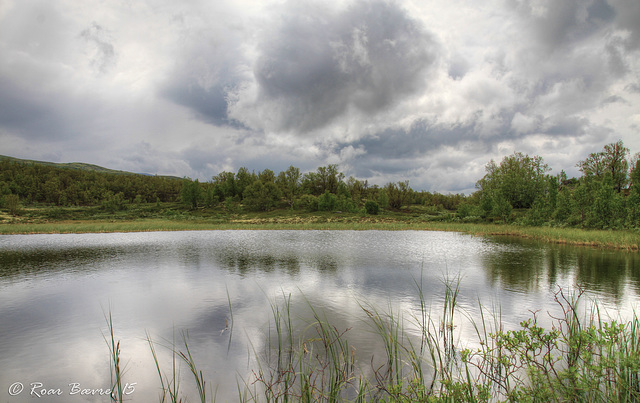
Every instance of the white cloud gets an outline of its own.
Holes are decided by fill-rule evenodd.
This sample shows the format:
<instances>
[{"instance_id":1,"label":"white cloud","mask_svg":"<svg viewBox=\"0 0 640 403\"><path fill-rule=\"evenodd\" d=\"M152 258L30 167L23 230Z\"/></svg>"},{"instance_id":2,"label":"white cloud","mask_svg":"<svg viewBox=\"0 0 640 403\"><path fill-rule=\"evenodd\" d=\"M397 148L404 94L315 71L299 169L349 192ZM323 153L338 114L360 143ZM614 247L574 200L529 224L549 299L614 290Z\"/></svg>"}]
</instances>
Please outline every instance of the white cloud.
<instances>
[{"instance_id":1,"label":"white cloud","mask_svg":"<svg viewBox=\"0 0 640 403\"><path fill-rule=\"evenodd\" d=\"M36 0L27 2L3 1L0 9L0 153L19 157L91 162L115 168L208 179L221 170L254 169L284 169L292 164L306 170L337 162L358 177L382 185L387 181L408 178L414 187L442 191L472 190L487 161L518 151L542 155L556 171L569 170L588 153L620 138L635 152L640 151L640 125L636 113L640 105L640 7L635 0L583 0L551 1L492 0L487 2L427 0L372 1L352 0L330 3L314 1L188 1L85 2Z\"/></svg>"}]
</instances>

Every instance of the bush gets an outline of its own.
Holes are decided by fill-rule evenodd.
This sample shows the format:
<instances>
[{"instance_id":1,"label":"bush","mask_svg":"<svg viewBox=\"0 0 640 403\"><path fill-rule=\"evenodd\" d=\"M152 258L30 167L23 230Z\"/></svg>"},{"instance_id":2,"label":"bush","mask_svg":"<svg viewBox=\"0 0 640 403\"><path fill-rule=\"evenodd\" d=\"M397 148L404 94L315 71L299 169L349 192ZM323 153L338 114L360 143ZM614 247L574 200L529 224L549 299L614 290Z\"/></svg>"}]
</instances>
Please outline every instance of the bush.
<instances>
[{"instance_id":1,"label":"bush","mask_svg":"<svg viewBox=\"0 0 640 403\"><path fill-rule=\"evenodd\" d=\"M9 194L4 197L4 205L8 211L11 215L15 215L19 214L20 210L20 205L19 196L15 194Z\"/></svg>"},{"instance_id":2,"label":"bush","mask_svg":"<svg viewBox=\"0 0 640 403\"><path fill-rule=\"evenodd\" d=\"M122 192L120 192L114 195L112 192L108 192L102 202L102 208L107 211L112 213L116 211L121 211L127 209L127 205L126 201Z\"/></svg>"},{"instance_id":3,"label":"bush","mask_svg":"<svg viewBox=\"0 0 640 403\"><path fill-rule=\"evenodd\" d=\"M341 196L337 198L337 203L335 209L339 211L353 213L357 212L358 210L356 203L349 197L345 197Z\"/></svg>"},{"instance_id":4,"label":"bush","mask_svg":"<svg viewBox=\"0 0 640 403\"><path fill-rule=\"evenodd\" d=\"M318 211L332 211L336 210L337 204L337 199L336 195L329 192L330 191L325 191L325 193L318 198Z\"/></svg>"},{"instance_id":5,"label":"bush","mask_svg":"<svg viewBox=\"0 0 640 403\"><path fill-rule=\"evenodd\" d=\"M298 199L297 199L295 204L296 208L304 209L312 212L314 211L318 211L318 198L310 194L304 194Z\"/></svg>"},{"instance_id":6,"label":"bush","mask_svg":"<svg viewBox=\"0 0 640 403\"><path fill-rule=\"evenodd\" d=\"M458 217L462 219L472 215L473 211L473 206L467 203L462 203L458 205L457 212Z\"/></svg>"},{"instance_id":7,"label":"bush","mask_svg":"<svg viewBox=\"0 0 640 403\"><path fill-rule=\"evenodd\" d=\"M365 203L365 207L366 213L372 215L376 215L379 213L380 207L378 203L376 201L370 200Z\"/></svg>"}]
</instances>

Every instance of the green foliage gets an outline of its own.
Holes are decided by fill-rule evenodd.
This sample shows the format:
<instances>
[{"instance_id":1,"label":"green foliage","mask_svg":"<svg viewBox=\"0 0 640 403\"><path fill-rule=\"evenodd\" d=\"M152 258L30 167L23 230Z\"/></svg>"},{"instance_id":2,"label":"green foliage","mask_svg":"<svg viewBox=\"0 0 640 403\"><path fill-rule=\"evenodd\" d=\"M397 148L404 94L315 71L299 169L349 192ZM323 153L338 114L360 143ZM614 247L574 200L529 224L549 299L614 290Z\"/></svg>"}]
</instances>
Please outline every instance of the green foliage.
<instances>
[{"instance_id":1,"label":"green foliage","mask_svg":"<svg viewBox=\"0 0 640 403\"><path fill-rule=\"evenodd\" d=\"M379 214L380 207L378 203L376 201L370 200L365 203L365 209L366 213L371 215L375 215Z\"/></svg>"},{"instance_id":2,"label":"green foliage","mask_svg":"<svg viewBox=\"0 0 640 403\"><path fill-rule=\"evenodd\" d=\"M234 172L228 172L224 171L213 177L214 191L214 195L217 196L220 201L224 201L228 198L232 198L239 195L239 191Z\"/></svg>"},{"instance_id":3,"label":"green foliage","mask_svg":"<svg viewBox=\"0 0 640 403\"><path fill-rule=\"evenodd\" d=\"M569 190L565 188L560 191L557 198L556 204L556 208L552 214L553 219L559 222L567 222L571 216L573 208L572 207L572 198L571 194Z\"/></svg>"},{"instance_id":4,"label":"green foliage","mask_svg":"<svg viewBox=\"0 0 640 403\"><path fill-rule=\"evenodd\" d=\"M104 210L111 213L118 211L126 210L128 208L127 203L122 192L115 194L111 192L107 192L105 195L101 205Z\"/></svg>"},{"instance_id":5,"label":"green foliage","mask_svg":"<svg viewBox=\"0 0 640 403\"><path fill-rule=\"evenodd\" d=\"M243 195L246 188L252 184L257 180L255 173L250 173L246 167L240 167L234 179L235 183L235 192L229 192L229 196L234 197L236 194Z\"/></svg>"},{"instance_id":6,"label":"green foliage","mask_svg":"<svg viewBox=\"0 0 640 403\"><path fill-rule=\"evenodd\" d=\"M19 196L14 194L9 194L5 196L4 197L4 207L8 210L9 214L14 215L18 215L20 212L20 203Z\"/></svg>"},{"instance_id":7,"label":"green foliage","mask_svg":"<svg viewBox=\"0 0 640 403\"><path fill-rule=\"evenodd\" d=\"M331 194L328 190L318 198L318 211L332 211L336 210L338 204L338 200L336 195L332 193Z\"/></svg>"},{"instance_id":8,"label":"green foliage","mask_svg":"<svg viewBox=\"0 0 640 403\"><path fill-rule=\"evenodd\" d=\"M462 203L460 204L459 204L457 209L456 212L459 218L463 219L472 215L473 209L474 209L472 205L468 203Z\"/></svg>"},{"instance_id":9,"label":"green foliage","mask_svg":"<svg viewBox=\"0 0 640 403\"><path fill-rule=\"evenodd\" d=\"M633 189L627 200L627 227L632 228L640 228L640 191L637 189Z\"/></svg>"},{"instance_id":10,"label":"green foliage","mask_svg":"<svg viewBox=\"0 0 640 403\"><path fill-rule=\"evenodd\" d=\"M605 174L609 174L615 190L620 193L627 182L628 176L629 163L627 157L629 153L629 149L624 146L623 142L620 139L618 142L605 145L602 151L597 153L591 153L584 161L579 161L577 165L585 176L593 176L599 179L603 178Z\"/></svg>"},{"instance_id":11,"label":"green foliage","mask_svg":"<svg viewBox=\"0 0 640 403\"><path fill-rule=\"evenodd\" d=\"M597 228L617 228L621 227L624 218L623 209L623 201L620 195L616 193L611 175L608 172L601 181L597 182L596 192L591 211L591 219L590 226Z\"/></svg>"},{"instance_id":12,"label":"green foliage","mask_svg":"<svg viewBox=\"0 0 640 403\"><path fill-rule=\"evenodd\" d=\"M640 396L638 373L640 369L640 352L637 340L638 324L637 317L625 325L615 321L601 322L598 315L583 319L579 317L578 302L581 295L566 297L561 289L556 295L556 301L564 314L557 318L549 331L538 325L536 314L521 323L519 329L505 331L500 328L489 334L490 339L483 341L481 349L464 351L462 355L464 362L474 367L480 384L487 384L512 401L636 401Z\"/></svg>"},{"instance_id":13,"label":"green foliage","mask_svg":"<svg viewBox=\"0 0 640 403\"><path fill-rule=\"evenodd\" d=\"M384 190L388 198L388 203L390 208L398 210L402 208L410 199L412 192L409 186L409 181L404 181L400 182L394 183L389 183L385 186Z\"/></svg>"},{"instance_id":14,"label":"green foliage","mask_svg":"<svg viewBox=\"0 0 640 403\"><path fill-rule=\"evenodd\" d=\"M260 179L247 187L244 192L243 197L243 202L250 210L259 211L268 211L277 205L281 197L281 192L274 182L270 181L263 183Z\"/></svg>"},{"instance_id":15,"label":"green foliage","mask_svg":"<svg viewBox=\"0 0 640 403\"><path fill-rule=\"evenodd\" d=\"M434 193L410 189L408 181L389 183L382 188L351 177L345 181L337 165L329 165L303 175L298 168L292 166L277 175L268 168L257 174L242 166L236 173L223 171L206 183L172 178L81 170L34 163L17 162L0 158L0 200L9 195L16 195L23 206L51 205L58 206L100 206L111 212L126 209L129 202L137 209L147 203L167 203L181 201L193 209L204 206L207 210L222 207L228 212L237 213L242 205L249 210L264 211L286 205L291 208L317 211L368 212L363 201L377 202L378 209L411 210L417 220L463 222L497 221L534 226L572 226L603 229L640 228L640 153L628 160L628 149L619 141L608 145L599 153L594 153L578 164L584 175L579 178L568 178L564 172L552 177L546 173L549 169L540 156L533 157L517 152L504 158L499 165L492 161L487 164L485 176L477 182L478 191L471 195Z\"/></svg>"},{"instance_id":16,"label":"green foliage","mask_svg":"<svg viewBox=\"0 0 640 403\"><path fill-rule=\"evenodd\" d=\"M124 199L132 202L139 194L141 202L153 202L158 198L163 202L172 202L178 200L183 182L176 178L120 173L94 171L59 167L54 164L16 162L8 160L0 160L0 194L14 194L18 195L23 204L45 203L60 206L91 206L103 204L103 195L110 193L115 194L122 193Z\"/></svg>"},{"instance_id":17,"label":"green foliage","mask_svg":"<svg viewBox=\"0 0 640 403\"><path fill-rule=\"evenodd\" d=\"M301 174L299 168L294 167L290 166L286 171L280 172L276 181L282 192L287 202L292 209L293 209L295 200L301 191Z\"/></svg>"},{"instance_id":18,"label":"green foliage","mask_svg":"<svg viewBox=\"0 0 640 403\"><path fill-rule=\"evenodd\" d=\"M202 189L198 180L193 181L188 179L184 180L181 192L181 198L183 203L189 206L193 210L197 209L200 200L202 196Z\"/></svg>"},{"instance_id":19,"label":"green foliage","mask_svg":"<svg viewBox=\"0 0 640 403\"><path fill-rule=\"evenodd\" d=\"M541 157L537 156L532 157L518 152L504 158L498 167L494 161L490 161L485 168L487 173L476 185L483 192L492 192L496 195L500 195L505 198L510 205L514 208L530 208L538 196L544 192L546 177L546 172L550 170Z\"/></svg>"},{"instance_id":20,"label":"green foliage","mask_svg":"<svg viewBox=\"0 0 640 403\"><path fill-rule=\"evenodd\" d=\"M326 192L336 194L340 183L344 179L344 174L338 171L338 165L332 164L325 167L319 167L316 172L311 172L304 175L302 179L302 185L306 192L319 196L322 195Z\"/></svg>"},{"instance_id":21,"label":"green foliage","mask_svg":"<svg viewBox=\"0 0 640 403\"><path fill-rule=\"evenodd\" d=\"M509 222L513 208L507 198L501 193L496 193L492 199L492 207L491 214L495 217L499 218L505 222Z\"/></svg>"},{"instance_id":22,"label":"green foliage","mask_svg":"<svg viewBox=\"0 0 640 403\"><path fill-rule=\"evenodd\" d=\"M380 189L378 193L377 201L381 208L388 208L389 206L389 198L387 193L384 189Z\"/></svg>"},{"instance_id":23,"label":"green foliage","mask_svg":"<svg viewBox=\"0 0 640 403\"><path fill-rule=\"evenodd\" d=\"M318 198L316 196L309 194L304 194L296 201L297 208L304 209L311 212L319 210L318 202Z\"/></svg>"}]
</instances>

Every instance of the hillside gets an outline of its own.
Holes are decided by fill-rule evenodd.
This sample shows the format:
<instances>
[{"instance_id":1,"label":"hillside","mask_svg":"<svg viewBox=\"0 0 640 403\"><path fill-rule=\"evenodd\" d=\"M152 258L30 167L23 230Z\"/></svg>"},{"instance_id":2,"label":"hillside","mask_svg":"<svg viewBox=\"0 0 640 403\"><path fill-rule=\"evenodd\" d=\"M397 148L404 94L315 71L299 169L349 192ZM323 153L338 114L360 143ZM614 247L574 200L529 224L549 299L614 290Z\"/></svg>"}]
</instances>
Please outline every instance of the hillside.
<instances>
[{"instance_id":1,"label":"hillside","mask_svg":"<svg viewBox=\"0 0 640 403\"><path fill-rule=\"evenodd\" d=\"M92 164L79 162L59 163L35 160L23 159L8 156L0 155L0 161L7 161L31 164L37 164L62 168L86 171L92 171L100 173L133 175L156 176L156 175L145 173L137 173L119 170L115 170ZM157 175L161 177L181 179L181 178L174 176Z\"/></svg>"}]
</instances>

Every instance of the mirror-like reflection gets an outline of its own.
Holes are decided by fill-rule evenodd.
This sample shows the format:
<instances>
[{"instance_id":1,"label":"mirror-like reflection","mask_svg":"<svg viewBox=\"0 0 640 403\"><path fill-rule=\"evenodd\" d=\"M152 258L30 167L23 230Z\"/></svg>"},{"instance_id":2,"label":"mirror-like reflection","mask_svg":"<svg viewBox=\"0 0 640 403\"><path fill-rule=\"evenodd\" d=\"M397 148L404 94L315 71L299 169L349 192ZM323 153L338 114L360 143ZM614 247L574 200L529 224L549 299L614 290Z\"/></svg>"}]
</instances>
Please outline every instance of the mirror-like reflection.
<instances>
[{"instance_id":1,"label":"mirror-like reflection","mask_svg":"<svg viewBox=\"0 0 640 403\"><path fill-rule=\"evenodd\" d=\"M0 390L8 402L33 401L28 389L13 397L6 393L16 381L28 387L35 382L64 390L63 396L48 396L47 401L69 401L68 385L78 383L89 388L108 388L111 382L106 315L113 315L115 337L120 340L127 381L135 383L134 401L157 401L159 380L146 337L158 342L159 362L164 369L171 369L171 352L162 346L182 343L185 336L200 368L216 388L218 400L236 399L238 385L252 377L256 356L268 357L274 342L273 314L286 301L296 331L313 334L316 315L328 318L338 331L346 333L355 349L354 356L368 363L368 357L384 357L384 349L366 319L365 307L391 309L412 320L423 301L440 310L445 279L460 278L460 307L472 316L477 314L477 302L499 305L505 323L517 323L535 310L552 311L554 293L561 287L583 287L606 308L629 312L638 301L640 278L640 258L638 254L535 243L522 239L474 237L455 233L408 231L198 231L157 233L0 236ZM101 396L73 396L76 401L105 401ZM195 386L184 379L184 390Z\"/></svg>"}]
</instances>

